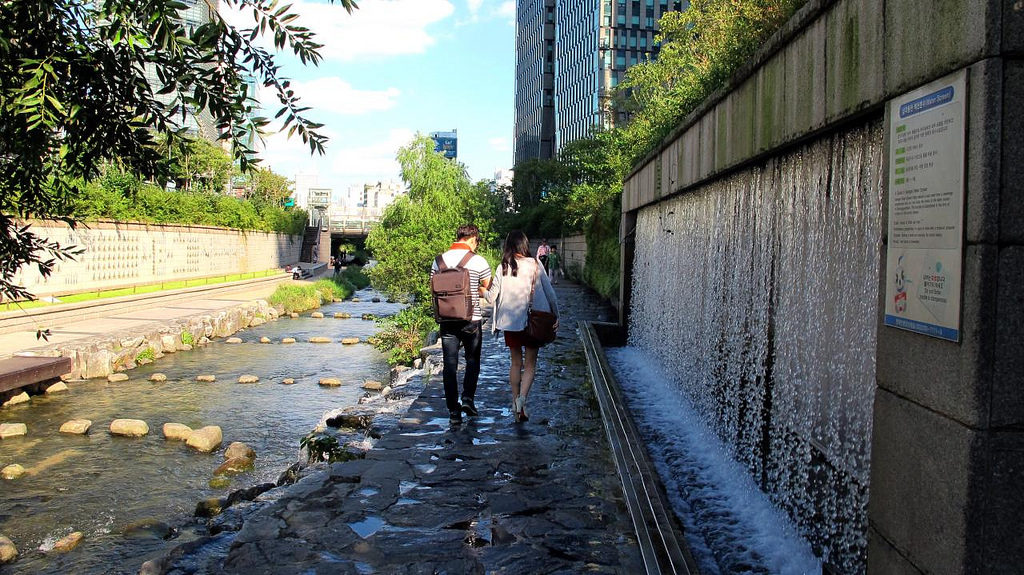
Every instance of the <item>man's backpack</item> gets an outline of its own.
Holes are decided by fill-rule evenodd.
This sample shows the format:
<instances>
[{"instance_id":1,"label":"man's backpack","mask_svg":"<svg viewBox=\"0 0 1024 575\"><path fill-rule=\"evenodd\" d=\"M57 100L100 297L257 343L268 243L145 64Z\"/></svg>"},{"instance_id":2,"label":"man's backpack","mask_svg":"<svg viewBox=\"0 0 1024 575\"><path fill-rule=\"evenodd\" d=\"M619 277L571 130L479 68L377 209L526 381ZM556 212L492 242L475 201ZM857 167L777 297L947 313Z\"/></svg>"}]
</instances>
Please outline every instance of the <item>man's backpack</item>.
<instances>
[{"instance_id":1,"label":"man's backpack","mask_svg":"<svg viewBox=\"0 0 1024 575\"><path fill-rule=\"evenodd\" d=\"M470 272L464 267L474 255L473 251L468 251L454 269L447 266L440 255L436 257L437 271L430 277L430 283L433 300L433 306L435 317L438 321L472 320L473 311Z\"/></svg>"}]
</instances>

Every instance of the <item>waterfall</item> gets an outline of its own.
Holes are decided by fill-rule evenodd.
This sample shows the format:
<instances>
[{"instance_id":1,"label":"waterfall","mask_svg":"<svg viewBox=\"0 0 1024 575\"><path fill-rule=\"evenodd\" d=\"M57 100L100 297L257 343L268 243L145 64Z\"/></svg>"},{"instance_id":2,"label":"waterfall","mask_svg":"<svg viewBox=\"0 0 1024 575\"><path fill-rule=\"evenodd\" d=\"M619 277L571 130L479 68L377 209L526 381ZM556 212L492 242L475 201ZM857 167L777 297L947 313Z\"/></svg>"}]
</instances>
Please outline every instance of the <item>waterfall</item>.
<instances>
[{"instance_id":1,"label":"waterfall","mask_svg":"<svg viewBox=\"0 0 1024 575\"><path fill-rule=\"evenodd\" d=\"M760 164L638 211L629 345L643 349L674 370L676 386L762 489L789 516L829 568L846 574L865 570L868 490L882 222L882 120L824 137Z\"/></svg>"}]
</instances>

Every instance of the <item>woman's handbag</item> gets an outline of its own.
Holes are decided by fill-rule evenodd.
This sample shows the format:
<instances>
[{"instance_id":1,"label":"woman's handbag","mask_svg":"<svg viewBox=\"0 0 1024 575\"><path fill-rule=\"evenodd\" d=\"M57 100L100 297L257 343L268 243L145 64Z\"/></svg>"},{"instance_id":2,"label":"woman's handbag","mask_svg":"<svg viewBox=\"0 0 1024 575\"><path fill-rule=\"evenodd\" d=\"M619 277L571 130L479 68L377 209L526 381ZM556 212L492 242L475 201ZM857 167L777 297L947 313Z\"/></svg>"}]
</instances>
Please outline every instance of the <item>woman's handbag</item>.
<instances>
[{"instance_id":1,"label":"woman's handbag","mask_svg":"<svg viewBox=\"0 0 1024 575\"><path fill-rule=\"evenodd\" d=\"M538 275L537 277L536 270L531 285L530 299L529 300L527 324L524 333L541 344L547 344L553 342L557 336L556 328L557 316L552 313L533 309L534 290Z\"/></svg>"}]
</instances>

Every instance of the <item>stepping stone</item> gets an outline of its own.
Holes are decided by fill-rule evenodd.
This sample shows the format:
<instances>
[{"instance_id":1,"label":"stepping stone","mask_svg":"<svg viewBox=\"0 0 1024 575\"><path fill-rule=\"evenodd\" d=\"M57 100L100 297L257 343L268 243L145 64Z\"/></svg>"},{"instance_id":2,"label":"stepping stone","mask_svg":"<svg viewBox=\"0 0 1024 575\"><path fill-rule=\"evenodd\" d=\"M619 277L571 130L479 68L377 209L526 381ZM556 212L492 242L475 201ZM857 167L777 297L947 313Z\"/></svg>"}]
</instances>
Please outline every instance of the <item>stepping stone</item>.
<instances>
[{"instance_id":1,"label":"stepping stone","mask_svg":"<svg viewBox=\"0 0 1024 575\"><path fill-rule=\"evenodd\" d=\"M86 434L91 427L93 421L86 419L74 419L63 423L59 429L60 433L83 435Z\"/></svg>"},{"instance_id":2,"label":"stepping stone","mask_svg":"<svg viewBox=\"0 0 1024 575\"><path fill-rule=\"evenodd\" d=\"M243 384L250 384L259 382L259 377L255 375L243 375L238 378L238 383Z\"/></svg>"},{"instance_id":3,"label":"stepping stone","mask_svg":"<svg viewBox=\"0 0 1024 575\"><path fill-rule=\"evenodd\" d=\"M244 343L242 339L238 337L232 337L225 340L225 343L230 344L237 344Z\"/></svg>"},{"instance_id":4,"label":"stepping stone","mask_svg":"<svg viewBox=\"0 0 1024 575\"><path fill-rule=\"evenodd\" d=\"M4 467L0 472L0 478L7 480L12 480L21 477L25 472L25 468L19 464L12 464Z\"/></svg>"},{"instance_id":5,"label":"stepping stone","mask_svg":"<svg viewBox=\"0 0 1024 575\"><path fill-rule=\"evenodd\" d=\"M27 392L22 392L14 396L13 396L5 402L3 403L2 407L8 407L29 402L30 398Z\"/></svg>"},{"instance_id":6,"label":"stepping stone","mask_svg":"<svg viewBox=\"0 0 1024 575\"><path fill-rule=\"evenodd\" d=\"M362 388L366 390L373 391L381 391L384 387L383 383L376 381L368 380L363 383Z\"/></svg>"},{"instance_id":7,"label":"stepping stone","mask_svg":"<svg viewBox=\"0 0 1024 575\"><path fill-rule=\"evenodd\" d=\"M296 339L291 337L287 337L282 339L281 343L284 344L291 344L296 343Z\"/></svg>"},{"instance_id":8,"label":"stepping stone","mask_svg":"<svg viewBox=\"0 0 1024 575\"><path fill-rule=\"evenodd\" d=\"M46 388L45 394L49 394L61 392L68 391L67 385L63 382L58 382Z\"/></svg>"},{"instance_id":9,"label":"stepping stone","mask_svg":"<svg viewBox=\"0 0 1024 575\"><path fill-rule=\"evenodd\" d=\"M0 534L0 565L9 563L15 560L18 554L17 548L10 539Z\"/></svg>"},{"instance_id":10,"label":"stepping stone","mask_svg":"<svg viewBox=\"0 0 1024 575\"><path fill-rule=\"evenodd\" d=\"M336 378L321 378L318 382L320 386L329 387L334 387L341 386L342 384L341 380Z\"/></svg>"},{"instance_id":11,"label":"stepping stone","mask_svg":"<svg viewBox=\"0 0 1024 575\"><path fill-rule=\"evenodd\" d=\"M309 340L310 343L330 343L334 340L328 337L323 337L317 336L315 337L311 337Z\"/></svg>"},{"instance_id":12,"label":"stepping stone","mask_svg":"<svg viewBox=\"0 0 1024 575\"><path fill-rule=\"evenodd\" d=\"M2 423L0 426L0 439L5 439L27 435L27 426L23 423Z\"/></svg>"},{"instance_id":13,"label":"stepping stone","mask_svg":"<svg viewBox=\"0 0 1024 575\"><path fill-rule=\"evenodd\" d=\"M295 382L294 378L284 378L281 383L284 385L291 385L295 384Z\"/></svg>"},{"instance_id":14,"label":"stepping stone","mask_svg":"<svg viewBox=\"0 0 1024 575\"><path fill-rule=\"evenodd\" d=\"M110 423L110 434L115 435L129 437L139 437L147 435L149 432L148 424L144 421L135 419L116 419Z\"/></svg>"},{"instance_id":15,"label":"stepping stone","mask_svg":"<svg viewBox=\"0 0 1024 575\"><path fill-rule=\"evenodd\" d=\"M193 432L192 428L186 425L178 423L166 423L161 427L166 440L174 440L187 441L189 437Z\"/></svg>"},{"instance_id":16,"label":"stepping stone","mask_svg":"<svg viewBox=\"0 0 1024 575\"><path fill-rule=\"evenodd\" d=\"M74 532L55 542L53 549L54 552L65 553L72 551L83 540L84 536L81 532Z\"/></svg>"},{"instance_id":17,"label":"stepping stone","mask_svg":"<svg viewBox=\"0 0 1024 575\"><path fill-rule=\"evenodd\" d=\"M321 312L313 312L310 317L313 318L320 319L324 318L324 314Z\"/></svg>"},{"instance_id":18,"label":"stepping stone","mask_svg":"<svg viewBox=\"0 0 1024 575\"><path fill-rule=\"evenodd\" d=\"M188 446L205 453L211 452L222 444L223 436L220 426L207 426L194 431L189 437L186 443Z\"/></svg>"},{"instance_id":19,"label":"stepping stone","mask_svg":"<svg viewBox=\"0 0 1024 575\"><path fill-rule=\"evenodd\" d=\"M154 373L150 376L149 380L153 382L164 382L167 380L167 376L162 373Z\"/></svg>"},{"instance_id":20,"label":"stepping stone","mask_svg":"<svg viewBox=\"0 0 1024 575\"><path fill-rule=\"evenodd\" d=\"M213 382L216 380L216 376L212 375L200 375L196 377L196 381L203 382Z\"/></svg>"},{"instance_id":21,"label":"stepping stone","mask_svg":"<svg viewBox=\"0 0 1024 575\"><path fill-rule=\"evenodd\" d=\"M345 338L341 339L341 343L345 345L352 345L360 343L360 339L356 337L348 337L350 338Z\"/></svg>"},{"instance_id":22,"label":"stepping stone","mask_svg":"<svg viewBox=\"0 0 1024 575\"><path fill-rule=\"evenodd\" d=\"M260 341L261 344L268 344L272 343L271 339L267 337L263 336L265 337L261 337L259 341Z\"/></svg>"},{"instance_id":23,"label":"stepping stone","mask_svg":"<svg viewBox=\"0 0 1024 575\"><path fill-rule=\"evenodd\" d=\"M128 374L122 373L114 373L107 376L108 382L119 382L126 381L130 379Z\"/></svg>"},{"instance_id":24,"label":"stepping stone","mask_svg":"<svg viewBox=\"0 0 1024 575\"><path fill-rule=\"evenodd\" d=\"M346 312L338 312L334 313L334 318L337 319L347 319L351 318L351 314Z\"/></svg>"}]
</instances>

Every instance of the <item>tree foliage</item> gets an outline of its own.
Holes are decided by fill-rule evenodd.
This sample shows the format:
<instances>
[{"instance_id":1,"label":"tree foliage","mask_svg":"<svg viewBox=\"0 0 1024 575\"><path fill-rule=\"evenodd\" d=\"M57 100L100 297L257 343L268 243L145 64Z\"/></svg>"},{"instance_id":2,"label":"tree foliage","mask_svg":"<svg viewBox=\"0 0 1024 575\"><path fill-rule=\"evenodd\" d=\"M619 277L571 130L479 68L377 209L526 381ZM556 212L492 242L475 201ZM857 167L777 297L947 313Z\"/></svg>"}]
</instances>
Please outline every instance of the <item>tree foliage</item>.
<instances>
[{"instance_id":1,"label":"tree foliage","mask_svg":"<svg viewBox=\"0 0 1024 575\"><path fill-rule=\"evenodd\" d=\"M717 0L691 0L688 10L666 13L659 21L659 32L655 41L661 44L657 58L637 64L627 70L625 79L618 87L615 101L620 110L631 113L630 121L623 129L623 139L634 163L658 145L665 136L715 90L726 84L737 69L753 56L756 51L806 0L744 0L724 2Z\"/></svg>"},{"instance_id":2,"label":"tree foliage","mask_svg":"<svg viewBox=\"0 0 1024 575\"><path fill-rule=\"evenodd\" d=\"M376 288L394 297L412 296L420 306L429 304L429 270L433 259L448 248L455 238L455 233L460 224L473 223L481 229L481 246L493 244L494 201L485 186L472 184L462 164L449 160L434 150L434 142L428 137L419 135L408 145L400 149L397 155L403 179L408 187L408 194L400 197L386 209L380 224L369 233L366 246L378 263L368 272Z\"/></svg>"},{"instance_id":3,"label":"tree foliage","mask_svg":"<svg viewBox=\"0 0 1024 575\"><path fill-rule=\"evenodd\" d=\"M248 98L247 77L251 76L275 93L281 106L277 114L288 134L298 134L313 152L322 152L326 138L316 130L321 127L304 116L304 108L271 54L256 44L261 34L272 37L275 48L292 50L302 63L318 64L320 47L309 30L299 25L289 6L280 6L277 0L220 0L225 9L240 8L254 16L251 28L235 28L211 7L211 22L191 27L183 16L189 4L179 0L1 0L0 5L0 259L4 273L0 281L0 296L21 298L29 294L11 282L14 271L33 263L45 277L52 269L55 260L73 255L66 247L44 241L17 220L34 218L62 220L73 226L72 208L87 183L97 178L104 163L120 160L128 172L155 178L160 172L163 158L155 137L164 133L172 142L184 133L188 118L205 112L222 138L232 143L235 158L246 170L256 161L246 142L269 125L269 119L252 116L253 102ZM337 0L348 12L357 7L353 0Z\"/></svg>"},{"instance_id":4,"label":"tree foliage","mask_svg":"<svg viewBox=\"0 0 1024 575\"><path fill-rule=\"evenodd\" d=\"M391 363L406 363L417 357L427 332L436 326L430 311L429 271L434 258L449 248L460 225L472 223L480 228L480 251L486 256L487 247L495 242L494 224L498 201L486 182L472 184L463 165L448 159L434 151L434 142L428 137L419 134L410 144L400 149L398 155L402 177L408 186L408 194L400 197L387 208L380 224L370 232L365 244L378 262L368 272L374 287L399 300L411 295L412 305L397 316L380 320L383 330L371 340L378 349L387 352Z\"/></svg>"}]
</instances>

